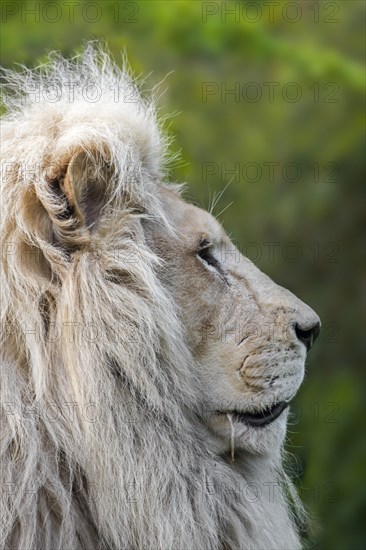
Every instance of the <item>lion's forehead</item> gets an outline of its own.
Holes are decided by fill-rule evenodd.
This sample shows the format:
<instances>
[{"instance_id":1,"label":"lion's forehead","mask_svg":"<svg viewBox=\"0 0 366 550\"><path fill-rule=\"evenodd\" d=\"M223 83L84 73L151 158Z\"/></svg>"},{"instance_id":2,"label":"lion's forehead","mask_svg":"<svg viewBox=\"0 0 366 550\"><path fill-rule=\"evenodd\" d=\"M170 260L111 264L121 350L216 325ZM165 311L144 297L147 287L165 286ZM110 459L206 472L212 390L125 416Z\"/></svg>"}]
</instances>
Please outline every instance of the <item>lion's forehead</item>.
<instances>
[{"instance_id":1,"label":"lion's forehead","mask_svg":"<svg viewBox=\"0 0 366 550\"><path fill-rule=\"evenodd\" d=\"M219 242L227 238L225 233L219 222L208 212L194 205L185 202L175 191L164 188L161 193L161 198L165 212L177 232L179 238L189 246L194 247L198 240L206 238L214 242Z\"/></svg>"}]
</instances>

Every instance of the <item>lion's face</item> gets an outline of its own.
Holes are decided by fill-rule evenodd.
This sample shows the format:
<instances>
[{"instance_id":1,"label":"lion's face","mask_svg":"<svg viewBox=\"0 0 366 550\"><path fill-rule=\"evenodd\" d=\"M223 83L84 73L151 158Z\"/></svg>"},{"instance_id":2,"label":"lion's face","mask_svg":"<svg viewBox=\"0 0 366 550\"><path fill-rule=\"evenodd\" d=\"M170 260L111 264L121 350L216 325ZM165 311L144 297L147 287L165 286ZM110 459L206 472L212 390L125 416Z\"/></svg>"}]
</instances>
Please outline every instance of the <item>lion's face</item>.
<instances>
[{"instance_id":1,"label":"lion's face","mask_svg":"<svg viewBox=\"0 0 366 550\"><path fill-rule=\"evenodd\" d=\"M281 442L285 434L288 404L296 393L303 379L306 354L319 332L320 321L316 313L287 290L277 285L239 253L217 221L208 213L184 202L174 192L163 190L162 197L166 212L176 231L176 237L165 234L161 227L151 225L148 231L155 250L165 263L161 275L164 283L170 290L178 306L191 350L196 361L195 366L202 390L203 414L207 424L225 450L229 444L232 426L235 431L235 445L258 453Z\"/></svg>"}]
</instances>

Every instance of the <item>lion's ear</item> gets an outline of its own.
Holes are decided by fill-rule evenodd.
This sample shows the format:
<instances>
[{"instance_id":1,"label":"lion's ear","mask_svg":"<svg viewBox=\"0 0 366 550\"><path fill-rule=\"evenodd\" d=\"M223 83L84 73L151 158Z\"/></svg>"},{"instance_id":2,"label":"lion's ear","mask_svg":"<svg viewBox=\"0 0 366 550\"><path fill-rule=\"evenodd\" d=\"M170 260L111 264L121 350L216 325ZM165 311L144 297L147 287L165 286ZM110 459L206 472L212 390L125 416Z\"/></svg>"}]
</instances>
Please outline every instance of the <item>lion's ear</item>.
<instances>
[{"instance_id":1,"label":"lion's ear","mask_svg":"<svg viewBox=\"0 0 366 550\"><path fill-rule=\"evenodd\" d=\"M105 161L100 159L96 160L94 156L84 151L79 151L73 155L67 167L65 175L60 182L60 188L66 198L69 208L70 213L78 222L80 226L91 230L94 228L100 216L101 210L105 204L107 191L108 181L112 174L111 168Z\"/></svg>"}]
</instances>

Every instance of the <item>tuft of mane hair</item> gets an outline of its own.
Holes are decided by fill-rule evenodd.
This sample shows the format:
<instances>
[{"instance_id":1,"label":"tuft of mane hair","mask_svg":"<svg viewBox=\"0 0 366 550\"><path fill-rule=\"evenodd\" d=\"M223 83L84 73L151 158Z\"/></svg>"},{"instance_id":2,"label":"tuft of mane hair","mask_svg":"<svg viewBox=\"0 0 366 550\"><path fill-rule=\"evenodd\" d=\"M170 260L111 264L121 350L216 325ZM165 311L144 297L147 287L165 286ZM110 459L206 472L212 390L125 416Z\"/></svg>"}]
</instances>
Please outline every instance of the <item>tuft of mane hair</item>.
<instances>
[{"instance_id":1,"label":"tuft of mane hair","mask_svg":"<svg viewBox=\"0 0 366 550\"><path fill-rule=\"evenodd\" d=\"M168 141L159 125L153 100L143 99L126 65L118 69L103 49L90 43L81 55L69 61L54 53L47 64L34 70L5 71L4 114L2 118L2 215L1 230L3 247L1 279L2 292L1 379L2 384L1 485L2 544L5 549L141 549L214 550L284 548L300 548L295 522L287 500L291 488L282 471L282 456L247 456L231 458L218 455L202 419L193 359L178 319L176 304L157 277L158 260L145 241L142 220L151 217L170 228L156 191L164 184ZM85 170L89 188L80 190L86 225L80 224L64 174L76 157L74 171Z\"/></svg>"}]
</instances>

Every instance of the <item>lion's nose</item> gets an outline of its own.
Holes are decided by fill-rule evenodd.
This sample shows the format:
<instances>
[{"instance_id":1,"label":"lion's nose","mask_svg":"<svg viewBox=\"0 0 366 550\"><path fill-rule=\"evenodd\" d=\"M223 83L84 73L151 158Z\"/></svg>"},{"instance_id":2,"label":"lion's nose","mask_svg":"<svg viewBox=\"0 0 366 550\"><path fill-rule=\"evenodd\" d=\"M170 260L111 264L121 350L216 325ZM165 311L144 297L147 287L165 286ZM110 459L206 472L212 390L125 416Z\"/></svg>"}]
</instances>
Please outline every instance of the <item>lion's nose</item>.
<instances>
[{"instance_id":1,"label":"lion's nose","mask_svg":"<svg viewBox=\"0 0 366 550\"><path fill-rule=\"evenodd\" d=\"M295 328L295 332L297 337L306 347L307 351L309 351L319 334L320 330L320 323L316 322L312 327L306 329L302 327L296 322Z\"/></svg>"}]
</instances>

